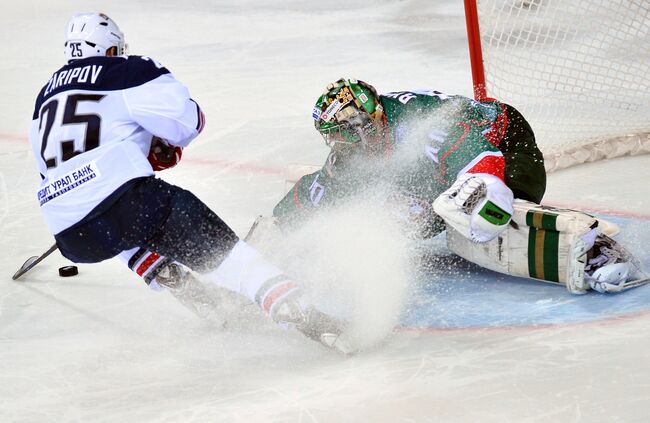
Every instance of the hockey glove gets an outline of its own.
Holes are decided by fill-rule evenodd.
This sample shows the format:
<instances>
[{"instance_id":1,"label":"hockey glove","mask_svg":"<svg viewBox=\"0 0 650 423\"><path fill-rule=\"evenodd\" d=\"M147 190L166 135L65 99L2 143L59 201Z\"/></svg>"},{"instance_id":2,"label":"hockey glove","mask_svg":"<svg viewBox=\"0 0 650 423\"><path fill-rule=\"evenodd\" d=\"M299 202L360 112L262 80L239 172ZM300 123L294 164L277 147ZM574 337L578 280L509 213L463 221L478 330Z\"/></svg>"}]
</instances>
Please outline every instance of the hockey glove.
<instances>
[{"instance_id":1,"label":"hockey glove","mask_svg":"<svg viewBox=\"0 0 650 423\"><path fill-rule=\"evenodd\" d=\"M182 148L177 146L170 145L163 139L153 136L150 150L147 158L154 171L161 171L175 166L180 161L182 154Z\"/></svg>"},{"instance_id":2,"label":"hockey glove","mask_svg":"<svg viewBox=\"0 0 650 423\"><path fill-rule=\"evenodd\" d=\"M495 238L506 229L514 212L513 207L514 197L512 192L501 179L489 174L472 174L468 173L459 177L453 185L439 196L433 203L434 210L447 224L472 241L481 243L490 241Z\"/></svg>"}]
</instances>

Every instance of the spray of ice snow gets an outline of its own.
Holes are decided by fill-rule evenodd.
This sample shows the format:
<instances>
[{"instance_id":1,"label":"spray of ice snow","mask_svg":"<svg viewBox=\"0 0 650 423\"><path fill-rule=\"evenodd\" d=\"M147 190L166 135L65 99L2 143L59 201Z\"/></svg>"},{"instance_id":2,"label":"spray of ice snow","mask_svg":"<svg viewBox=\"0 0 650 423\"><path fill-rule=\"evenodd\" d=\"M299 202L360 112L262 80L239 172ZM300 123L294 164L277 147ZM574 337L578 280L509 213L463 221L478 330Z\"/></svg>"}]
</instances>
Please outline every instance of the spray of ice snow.
<instances>
[{"instance_id":1,"label":"spray of ice snow","mask_svg":"<svg viewBox=\"0 0 650 423\"><path fill-rule=\"evenodd\" d=\"M409 284L410 267L408 252L408 242L394 219L371 200L342 205L326 211L316 219L308 223L289 237L287 247L294 252L291 271L301 275L311 300L325 311L346 318L350 323L349 334L359 348L369 347L385 337L398 322Z\"/></svg>"},{"instance_id":2,"label":"spray of ice snow","mask_svg":"<svg viewBox=\"0 0 650 423\"><path fill-rule=\"evenodd\" d=\"M337 170L352 176L347 200L338 199L335 205L320 206L312 219L297 225L262 248L266 255L273 258L280 267L305 287L308 300L327 313L344 318L350 323L348 334L360 349L368 347L384 338L397 325L417 269L413 261L413 251L417 244L409 237L410 233L416 234L423 228L413 221L409 192L417 192L422 188L405 186L406 181L421 182L409 176L420 171L422 161L437 158L422 156L430 151L435 157L437 142L441 141L449 124L448 116L453 114L457 106L452 103L435 116L419 115L397 127L399 142L390 154L378 154L369 148L370 153L346 156L344 169ZM443 129L431 134L431 127ZM339 197L340 192L330 194Z\"/></svg>"},{"instance_id":3,"label":"spray of ice snow","mask_svg":"<svg viewBox=\"0 0 650 423\"><path fill-rule=\"evenodd\" d=\"M321 211L313 219L302 224L289 233L281 234L262 230L263 236L255 239L254 244L305 288L304 302L313 304L323 311L349 322L347 334L357 348L362 349L369 347L386 338L397 324L408 293L412 269L409 252L409 241L397 220L381 205L381 198L365 196Z\"/></svg>"}]
</instances>

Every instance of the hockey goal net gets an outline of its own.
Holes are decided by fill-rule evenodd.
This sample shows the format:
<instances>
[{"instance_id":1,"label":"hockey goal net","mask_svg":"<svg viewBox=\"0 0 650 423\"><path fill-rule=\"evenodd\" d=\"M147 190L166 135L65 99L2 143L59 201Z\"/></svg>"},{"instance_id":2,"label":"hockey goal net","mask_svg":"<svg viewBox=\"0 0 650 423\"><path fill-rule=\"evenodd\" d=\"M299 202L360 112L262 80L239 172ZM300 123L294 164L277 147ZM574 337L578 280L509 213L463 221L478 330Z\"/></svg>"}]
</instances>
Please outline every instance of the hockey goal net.
<instances>
[{"instance_id":1,"label":"hockey goal net","mask_svg":"<svg viewBox=\"0 0 650 423\"><path fill-rule=\"evenodd\" d=\"M519 109L533 127L549 171L603 159L650 152L650 0L465 0L465 6L475 98L494 97Z\"/></svg>"}]
</instances>

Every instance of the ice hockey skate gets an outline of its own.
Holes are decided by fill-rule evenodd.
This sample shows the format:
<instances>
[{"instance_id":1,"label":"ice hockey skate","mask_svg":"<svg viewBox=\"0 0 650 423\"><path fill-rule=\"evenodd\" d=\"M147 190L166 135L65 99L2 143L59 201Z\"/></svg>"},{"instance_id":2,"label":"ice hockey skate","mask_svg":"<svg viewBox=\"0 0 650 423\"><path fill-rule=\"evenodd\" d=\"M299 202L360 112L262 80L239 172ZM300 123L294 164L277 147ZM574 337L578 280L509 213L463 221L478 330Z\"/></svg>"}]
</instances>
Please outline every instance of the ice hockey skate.
<instances>
[{"instance_id":1,"label":"ice hockey skate","mask_svg":"<svg viewBox=\"0 0 650 423\"><path fill-rule=\"evenodd\" d=\"M639 268L637 261L625 248L611 238L603 234L599 234L595 241L594 246L588 254L588 259L585 269L585 278L593 290L603 293L620 291L641 283L642 279L633 279Z\"/></svg>"},{"instance_id":2,"label":"ice hockey skate","mask_svg":"<svg viewBox=\"0 0 650 423\"><path fill-rule=\"evenodd\" d=\"M277 307L277 309L271 317L279 325L286 328L293 328L312 340L316 341L327 347L338 351L346 355L356 352L345 335L346 323L322 312L316 309L313 305L303 306L299 303L297 295L285 301Z\"/></svg>"},{"instance_id":3,"label":"ice hockey skate","mask_svg":"<svg viewBox=\"0 0 650 423\"><path fill-rule=\"evenodd\" d=\"M223 311L224 302L225 298L218 294L230 296L228 291L220 288L218 293L213 292L215 288L209 288L194 277L191 272L177 263L171 263L162 267L156 276L156 280L158 284L168 289L171 294L184 306L198 316L202 318L206 318L223 326L226 324Z\"/></svg>"}]
</instances>

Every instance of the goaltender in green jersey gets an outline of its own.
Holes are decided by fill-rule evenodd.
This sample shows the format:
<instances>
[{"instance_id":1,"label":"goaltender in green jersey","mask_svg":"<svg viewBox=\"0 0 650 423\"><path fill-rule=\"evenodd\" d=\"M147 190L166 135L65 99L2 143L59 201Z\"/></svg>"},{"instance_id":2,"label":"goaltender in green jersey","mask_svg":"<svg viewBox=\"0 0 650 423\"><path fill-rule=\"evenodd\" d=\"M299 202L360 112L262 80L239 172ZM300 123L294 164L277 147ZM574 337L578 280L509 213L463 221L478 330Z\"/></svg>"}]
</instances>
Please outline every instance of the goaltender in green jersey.
<instances>
[{"instance_id":1,"label":"goaltender in green jersey","mask_svg":"<svg viewBox=\"0 0 650 423\"><path fill-rule=\"evenodd\" d=\"M583 293L591 288L600 292L617 291L634 286L633 274L638 270L632 257L611 237L615 226L578 211L539 206L547 186L543 157L536 144L533 130L523 116L512 106L492 99L480 101L457 95L447 95L434 90L400 91L380 95L370 84L354 79L341 78L327 87L316 103L312 115L317 130L331 149L322 169L300 178L292 189L275 207L273 213L277 224L285 231L304 221L318 216L319 210L375 192L385 193L385 205L406 223L415 236L425 238L447 231L447 244L453 252L484 267L503 273L565 285L571 293Z\"/></svg>"}]
</instances>

